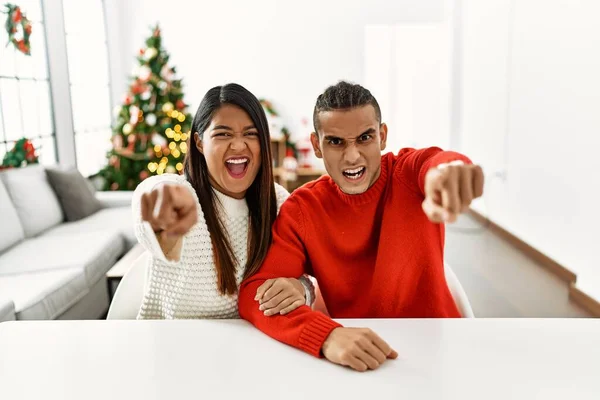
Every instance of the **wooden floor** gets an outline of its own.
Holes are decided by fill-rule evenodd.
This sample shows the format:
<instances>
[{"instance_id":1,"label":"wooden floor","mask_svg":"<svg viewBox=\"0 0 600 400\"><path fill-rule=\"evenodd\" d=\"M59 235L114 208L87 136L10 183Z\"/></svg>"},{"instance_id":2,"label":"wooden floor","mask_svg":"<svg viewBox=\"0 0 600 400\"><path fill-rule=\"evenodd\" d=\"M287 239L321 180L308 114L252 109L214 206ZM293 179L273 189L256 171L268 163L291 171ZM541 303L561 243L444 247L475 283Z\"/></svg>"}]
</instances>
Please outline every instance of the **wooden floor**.
<instances>
[{"instance_id":1,"label":"wooden floor","mask_svg":"<svg viewBox=\"0 0 600 400\"><path fill-rule=\"evenodd\" d=\"M446 261L456 273L468 296L476 317L587 317L591 315L576 304L569 300L567 284L493 234L468 216L463 216L457 223L447 226L445 255Z\"/></svg>"}]
</instances>

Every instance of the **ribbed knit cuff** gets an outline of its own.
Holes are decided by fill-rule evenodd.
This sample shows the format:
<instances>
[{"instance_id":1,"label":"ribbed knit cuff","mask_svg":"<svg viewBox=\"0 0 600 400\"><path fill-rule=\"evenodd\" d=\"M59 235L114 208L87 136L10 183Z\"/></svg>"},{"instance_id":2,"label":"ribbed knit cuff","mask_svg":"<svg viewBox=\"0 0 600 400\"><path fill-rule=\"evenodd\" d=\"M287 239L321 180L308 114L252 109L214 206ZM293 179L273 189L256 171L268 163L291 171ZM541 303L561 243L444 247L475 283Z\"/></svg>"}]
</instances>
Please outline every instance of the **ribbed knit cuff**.
<instances>
[{"instance_id":1,"label":"ribbed knit cuff","mask_svg":"<svg viewBox=\"0 0 600 400\"><path fill-rule=\"evenodd\" d=\"M314 317L303 329L298 339L298 348L316 357L322 357L321 350L323 343L329 335L335 328L342 327L342 325L330 319L330 318L319 312L315 312Z\"/></svg>"}]
</instances>

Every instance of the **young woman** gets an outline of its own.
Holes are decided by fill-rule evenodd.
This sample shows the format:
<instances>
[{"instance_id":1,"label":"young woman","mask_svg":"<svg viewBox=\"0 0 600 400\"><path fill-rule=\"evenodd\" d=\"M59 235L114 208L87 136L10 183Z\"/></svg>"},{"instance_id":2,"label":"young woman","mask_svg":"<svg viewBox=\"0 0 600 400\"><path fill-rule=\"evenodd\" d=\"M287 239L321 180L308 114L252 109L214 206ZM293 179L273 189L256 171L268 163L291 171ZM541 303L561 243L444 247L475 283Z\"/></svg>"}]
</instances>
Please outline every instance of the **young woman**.
<instances>
[{"instance_id":1,"label":"young woman","mask_svg":"<svg viewBox=\"0 0 600 400\"><path fill-rule=\"evenodd\" d=\"M242 280L254 274L261 266L271 242L271 228L282 202L290 195L281 186L274 184L269 129L263 109L257 98L239 84L230 84L213 88L206 93L194 118L185 161L185 176L170 174L155 176L144 180L135 191L133 202L136 236L150 253L145 289L137 319L210 318L238 318L237 291ZM276 312L286 313L304 304L312 304L313 287L306 277L300 279L280 278L272 285L283 295Z\"/></svg>"}]
</instances>

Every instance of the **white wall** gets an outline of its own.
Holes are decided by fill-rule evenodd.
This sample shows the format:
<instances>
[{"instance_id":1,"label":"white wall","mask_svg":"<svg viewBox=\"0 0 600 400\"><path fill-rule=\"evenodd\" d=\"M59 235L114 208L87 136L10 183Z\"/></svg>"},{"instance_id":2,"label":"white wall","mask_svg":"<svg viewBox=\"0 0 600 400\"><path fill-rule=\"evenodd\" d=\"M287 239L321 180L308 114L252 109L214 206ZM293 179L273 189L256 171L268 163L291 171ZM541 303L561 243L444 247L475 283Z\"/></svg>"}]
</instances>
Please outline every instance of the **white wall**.
<instances>
[{"instance_id":1,"label":"white wall","mask_svg":"<svg viewBox=\"0 0 600 400\"><path fill-rule=\"evenodd\" d=\"M160 21L166 47L172 56L171 60L184 80L187 103L191 104L193 114L202 96L210 87L232 81L242 84L258 96L269 98L284 117L284 121L297 137L310 133L302 125L302 118L311 119L314 102L325 87L344 78L364 85L364 30L366 25L411 22L421 23L440 20L443 12L442 0L375 0L368 2L357 0L311 0L296 2L265 0L197 1L173 0L167 3L157 0L135 0L129 1L107 0L107 9L115 11L109 14L109 26L113 26L111 59L113 74L122 75L130 72L133 65L133 57L149 33L149 25ZM126 82L115 78L118 93L124 90ZM373 54L375 61L381 55ZM119 105L121 95L117 95Z\"/></svg>"},{"instance_id":2,"label":"white wall","mask_svg":"<svg viewBox=\"0 0 600 400\"><path fill-rule=\"evenodd\" d=\"M505 228L578 274L578 286L600 300L600 258L598 251L600 216L598 209L600 190L598 147L600 143L600 54L598 50L600 2L593 0L572 1L518 0L463 0L461 103L462 150L484 166L489 177L496 174L505 176L488 179L484 201L479 203L479 209Z\"/></svg>"},{"instance_id":3,"label":"white wall","mask_svg":"<svg viewBox=\"0 0 600 400\"><path fill-rule=\"evenodd\" d=\"M366 61L365 76L365 83L378 100L382 111L382 116L389 128L387 150L395 152L405 147L419 148L433 146L438 146L448 150L450 143L450 99L451 49L452 23L451 16L448 12L442 21L434 22L367 26L365 34Z\"/></svg>"}]
</instances>

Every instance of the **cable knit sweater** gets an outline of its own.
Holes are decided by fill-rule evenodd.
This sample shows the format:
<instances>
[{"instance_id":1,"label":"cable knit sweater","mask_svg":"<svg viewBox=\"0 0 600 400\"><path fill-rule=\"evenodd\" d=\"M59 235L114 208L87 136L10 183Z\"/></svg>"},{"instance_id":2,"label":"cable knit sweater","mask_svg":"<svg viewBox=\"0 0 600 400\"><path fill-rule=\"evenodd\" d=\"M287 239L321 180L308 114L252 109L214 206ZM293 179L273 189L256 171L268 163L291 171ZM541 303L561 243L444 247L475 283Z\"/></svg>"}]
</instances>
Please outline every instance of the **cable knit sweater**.
<instances>
[{"instance_id":1,"label":"cable knit sweater","mask_svg":"<svg viewBox=\"0 0 600 400\"><path fill-rule=\"evenodd\" d=\"M146 179L138 186L133 195L132 206L136 237L150 254L142 304L137 319L228 318L239 318L237 303L237 295L222 295L217 288L217 276L213 256L213 251L209 231L196 193L185 177L173 174L166 174ZM141 195L167 183L181 184L187 187L196 199L198 212L198 222L184 237L179 261L167 260L149 223L141 219ZM238 200L227 196L215 190L219 203L219 214L226 230L234 253L238 261L236 276L238 287L241 283L247 258L247 249L249 225L249 211L245 199ZM289 194L284 188L275 184L278 210ZM312 303L312 285L307 278L301 280L306 289L307 305Z\"/></svg>"}]
</instances>

